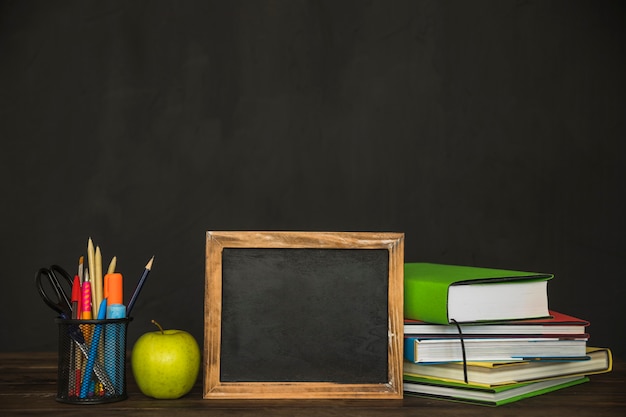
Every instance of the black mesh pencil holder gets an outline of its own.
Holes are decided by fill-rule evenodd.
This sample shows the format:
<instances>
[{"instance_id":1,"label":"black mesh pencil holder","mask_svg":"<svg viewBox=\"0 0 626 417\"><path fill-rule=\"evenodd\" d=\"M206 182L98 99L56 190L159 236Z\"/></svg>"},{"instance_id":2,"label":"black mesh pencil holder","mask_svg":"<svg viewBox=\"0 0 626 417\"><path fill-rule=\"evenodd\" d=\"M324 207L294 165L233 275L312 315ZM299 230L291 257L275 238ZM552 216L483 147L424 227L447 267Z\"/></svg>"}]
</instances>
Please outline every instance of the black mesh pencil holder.
<instances>
[{"instance_id":1,"label":"black mesh pencil holder","mask_svg":"<svg viewBox=\"0 0 626 417\"><path fill-rule=\"evenodd\" d=\"M119 319L94 320L56 319L59 331L57 394L56 401L74 404L98 404L119 401L127 399L126 386L126 336L128 323L133 319L123 318Z\"/></svg>"}]
</instances>

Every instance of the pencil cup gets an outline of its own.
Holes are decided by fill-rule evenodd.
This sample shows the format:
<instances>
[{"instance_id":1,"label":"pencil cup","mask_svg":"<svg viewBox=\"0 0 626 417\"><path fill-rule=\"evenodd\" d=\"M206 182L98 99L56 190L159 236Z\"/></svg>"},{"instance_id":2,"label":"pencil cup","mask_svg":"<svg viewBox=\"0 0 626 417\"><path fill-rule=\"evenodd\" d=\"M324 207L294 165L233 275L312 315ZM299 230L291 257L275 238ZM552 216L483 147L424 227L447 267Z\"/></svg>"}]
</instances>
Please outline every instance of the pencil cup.
<instances>
[{"instance_id":1,"label":"pencil cup","mask_svg":"<svg viewBox=\"0 0 626 417\"><path fill-rule=\"evenodd\" d=\"M129 318L116 319L96 320L57 319L59 333L58 362L57 394L56 401L74 404L98 404L119 401L127 399L126 386L126 336Z\"/></svg>"}]
</instances>

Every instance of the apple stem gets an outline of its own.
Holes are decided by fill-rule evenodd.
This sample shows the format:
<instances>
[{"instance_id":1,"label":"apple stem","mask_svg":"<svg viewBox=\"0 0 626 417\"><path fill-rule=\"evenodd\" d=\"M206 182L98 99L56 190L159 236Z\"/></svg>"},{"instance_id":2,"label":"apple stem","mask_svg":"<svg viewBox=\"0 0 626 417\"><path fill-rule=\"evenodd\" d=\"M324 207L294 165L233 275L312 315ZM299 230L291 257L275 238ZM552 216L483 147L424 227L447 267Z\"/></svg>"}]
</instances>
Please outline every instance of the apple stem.
<instances>
[{"instance_id":1,"label":"apple stem","mask_svg":"<svg viewBox=\"0 0 626 417\"><path fill-rule=\"evenodd\" d=\"M154 320L151 320L151 322L157 326L160 330L163 335L164 333L164 331L162 327L159 323Z\"/></svg>"}]
</instances>

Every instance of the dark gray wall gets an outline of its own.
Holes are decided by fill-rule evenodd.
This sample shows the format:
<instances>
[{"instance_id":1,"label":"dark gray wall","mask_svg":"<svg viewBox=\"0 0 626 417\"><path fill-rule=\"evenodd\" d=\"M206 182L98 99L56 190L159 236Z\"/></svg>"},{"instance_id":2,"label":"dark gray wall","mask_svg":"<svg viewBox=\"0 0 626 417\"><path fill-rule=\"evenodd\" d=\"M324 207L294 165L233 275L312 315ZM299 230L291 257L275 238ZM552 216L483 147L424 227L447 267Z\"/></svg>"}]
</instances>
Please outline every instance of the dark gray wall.
<instances>
[{"instance_id":1,"label":"dark gray wall","mask_svg":"<svg viewBox=\"0 0 626 417\"><path fill-rule=\"evenodd\" d=\"M610 346L618 355L625 355L624 295L625 224L624 220L626 51L624 2L614 1L4 1L0 2L0 177L2 194L1 257L3 268L2 315L9 324L1 327L0 350L54 350L57 338L52 312L37 298L32 280L38 267L56 262L74 271L90 236L101 247L106 264L114 254L126 279L127 299L149 257L156 254L154 269L134 311L129 343L151 328L152 317L165 326L190 330L201 342L203 325L204 241L206 230L353 230L406 232L406 261L430 261L552 272L557 276L549 285L550 307L590 320L591 345Z\"/></svg>"}]
</instances>

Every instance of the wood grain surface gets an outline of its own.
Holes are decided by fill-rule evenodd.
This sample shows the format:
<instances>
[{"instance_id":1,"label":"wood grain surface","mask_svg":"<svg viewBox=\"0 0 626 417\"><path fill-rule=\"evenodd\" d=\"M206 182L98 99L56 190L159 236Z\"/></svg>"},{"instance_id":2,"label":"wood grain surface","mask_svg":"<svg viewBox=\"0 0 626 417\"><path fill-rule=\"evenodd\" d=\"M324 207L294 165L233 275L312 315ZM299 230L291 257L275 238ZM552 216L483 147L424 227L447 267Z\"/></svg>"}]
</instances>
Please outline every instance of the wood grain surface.
<instances>
[{"instance_id":1,"label":"wood grain surface","mask_svg":"<svg viewBox=\"0 0 626 417\"><path fill-rule=\"evenodd\" d=\"M60 403L55 400L56 390L56 353L44 353L22 352L18 353L0 353L0 415L9 416L45 415L80 416L87 414L93 417L120 415L147 416L263 416L339 416L343 417L358 416L372 417L377 416L393 417L398 416L503 416L514 417L518 416L619 417L626 415L626 361L619 359L615 361L613 372L592 376L590 382L577 386L503 406L494 408L406 396L401 400L221 400L203 399L201 377L190 393L178 400L157 400L146 397L138 389L131 373L127 373L128 399L115 403L96 405L72 405Z\"/></svg>"}]
</instances>

